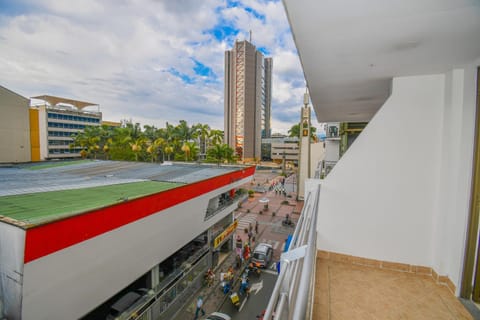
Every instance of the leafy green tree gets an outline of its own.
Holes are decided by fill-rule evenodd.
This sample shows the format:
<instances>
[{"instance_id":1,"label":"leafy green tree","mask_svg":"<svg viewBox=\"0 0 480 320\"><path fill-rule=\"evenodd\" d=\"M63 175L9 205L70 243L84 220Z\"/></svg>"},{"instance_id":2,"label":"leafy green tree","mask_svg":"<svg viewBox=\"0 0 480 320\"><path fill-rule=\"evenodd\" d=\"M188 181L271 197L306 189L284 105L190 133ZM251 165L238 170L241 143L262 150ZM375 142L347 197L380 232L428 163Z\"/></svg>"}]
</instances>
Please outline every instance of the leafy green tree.
<instances>
[{"instance_id":1,"label":"leafy green tree","mask_svg":"<svg viewBox=\"0 0 480 320\"><path fill-rule=\"evenodd\" d=\"M226 161L230 163L235 161L234 151L233 148L226 144L216 144L207 150L207 162L214 162L218 164L218 165L223 162Z\"/></svg>"},{"instance_id":2,"label":"leafy green tree","mask_svg":"<svg viewBox=\"0 0 480 320\"><path fill-rule=\"evenodd\" d=\"M191 142L185 141L181 148L181 149L184 154L184 157L185 161L194 161L196 158L197 160L199 150L198 145L197 146L196 142Z\"/></svg>"},{"instance_id":3,"label":"leafy green tree","mask_svg":"<svg viewBox=\"0 0 480 320\"><path fill-rule=\"evenodd\" d=\"M199 138L200 153L204 154L206 153L208 140L210 133L210 126L207 124L201 124L199 123L193 127L194 131L194 137Z\"/></svg>"},{"instance_id":4,"label":"leafy green tree","mask_svg":"<svg viewBox=\"0 0 480 320\"><path fill-rule=\"evenodd\" d=\"M190 128L185 120L181 120L177 126L172 125L167 122L165 128L158 128L148 125L143 126L143 130L139 123L124 120L120 127L98 126L94 126L86 127L83 132L76 134L73 142L70 147L73 148L80 146L82 150L81 157L90 157L95 158L100 155L107 159L133 161L149 161L156 162L161 153L163 162L166 157L170 160L173 153L175 160L191 161L196 160L201 149L203 154L211 146L222 144L223 140L223 131L219 130L211 130L208 125L199 123Z\"/></svg>"},{"instance_id":5,"label":"leafy green tree","mask_svg":"<svg viewBox=\"0 0 480 320\"><path fill-rule=\"evenodd\" d=\"M296 137L300 138L300 134L301 132L299 123L292 125L291 129L288 130L289 136L290 137ZM310 129L310 137L311 141L317 141L316 132L316 127L311 126Z\"/></svg>"},{"instance_id":6,"label":"leafy green tree","mask_svg":"<svg viewBox=\"0 0 480 320\"><path fill-rule=\"evenodd\" d=\"M86 126L83 131L76 134L74 138L74 142L69 146L72 148L77 145L81 146L83 151L81 154L83 158L92 155L95 160L97 155L100 149L99 143L101 139L100 136L100 132L101 128L97 126Z\"/></svg>"},{"instance_id":7,"label":"leafy green tree","mask_svg":"<svg viewBox=\"0 0 480 320\"><path fill-rule=\"evenodd\" d=\"M186 121L184 120L180 120L179 125L176 126L174 130L174 136L183 143L187 141L193 140L194 128L189 127Z\"/></svg>"},{"instance_id":8,"label":"leafy green tree","mask_svg":"<svg viewBox=\"0 0 480 320\"><path fill-rule=\"evenodd\" d=\"M167 155L168 159L169 162L170 160L170 156L174 153L174 149L173 146L169 145L166 145L164 149L164 153Z\"/></svg>"},{"instance_id":9,"label":"leafy green tree","mask_svg":"<svg viewBox=\"0 0 480 320\"><path fill-rule=\"evenodd\" d=\"M160 137L158 130L155 126L145 125L142 127L144 128L143 132L143 136L145 136L148 140L153 141L154 141L159 137Z\"/></svg>"},{"instance_id":10,"label":"leafy green tree","mask_svg":"<svg viewBox=\"0 0 480 320\"><path fill-rule=\"evenodd\" d=\"M123 126L117 127L113 130L111 139L111 143L108 144L108 152L112 160L123 160L130 161L135 159L135 154L132 150L130 143L135 140L131 137L132 132L131 128Z\"/></svg>"},{"instance_id":11,"label":"leafy green tree","mask_svg":"<svg viewBox=\"0 0 480 320\"><path fill-rule=\"evenodd\" d=\"M216 130L214 129L210 131L210 141L211 141L213 145L220 144L222 144L224 139L224 132L221 130Z\"/></svg>"},{"instance_id":12,"label":"leafy green tree","mask_svg":"<svg viewBox=\"0 0 480 320\"><path fill-rule=\"evenodd\" d=\"M300 127L299 123L295 123L288 131L289 137L300 137Z\"/></svg>"},{"instance_id":13,"label":"leafy green tree","mask_svg":"<svg viewBox=\"0 0 480 320\"><path fill-rule=\"evenodd\" d=\"M139 161L139 156L142 152L148 140L145 137L141 136L134 141L135 142L130 142L131 150L134 152L135 156L135 161Z\"/></svg>"},{"instance_id":14,"label":"leafy green tree","mask_svg":"<svg viewBox=\"0 0 480 320\"><path fill-rule=\"evenodd\" d=\"M148 146L147 151L151 156L151 161L156 163L159 151L163 152L162 153L163 156L164 154L163 149L162 149L165 144L165 140L164 139L160 137L155 140ZM163 162L164 160L164 155L163 157Z\"/></svg>"}]
</instances>

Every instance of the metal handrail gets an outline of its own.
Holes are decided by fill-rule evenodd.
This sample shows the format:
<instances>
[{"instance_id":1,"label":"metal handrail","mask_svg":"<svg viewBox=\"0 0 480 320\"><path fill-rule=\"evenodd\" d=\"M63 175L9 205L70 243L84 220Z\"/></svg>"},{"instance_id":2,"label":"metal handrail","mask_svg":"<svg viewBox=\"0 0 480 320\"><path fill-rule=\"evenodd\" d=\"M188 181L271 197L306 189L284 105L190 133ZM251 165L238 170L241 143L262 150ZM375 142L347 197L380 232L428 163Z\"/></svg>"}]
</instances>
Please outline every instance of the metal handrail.
<instances>
[{"instance_id":1,"label":"metal handrail","mask_svg":"<svg viewBox=\"0 0 480 320\"><path fill-rule=\"evenodd\" d=\"M273 314L275 319L311 319L313 303L313 292L315 280L316 244L317 233L316 230L317 221L318 201L320 193L320 184L316 189L307 193L306 201L289 246L286 255L282 255L280 275L277 280L263 318L264 319L272 319ZM305 255L300 258L289 260L285 259L289 251L305 248Z\"/></svg>"}]
</instances>

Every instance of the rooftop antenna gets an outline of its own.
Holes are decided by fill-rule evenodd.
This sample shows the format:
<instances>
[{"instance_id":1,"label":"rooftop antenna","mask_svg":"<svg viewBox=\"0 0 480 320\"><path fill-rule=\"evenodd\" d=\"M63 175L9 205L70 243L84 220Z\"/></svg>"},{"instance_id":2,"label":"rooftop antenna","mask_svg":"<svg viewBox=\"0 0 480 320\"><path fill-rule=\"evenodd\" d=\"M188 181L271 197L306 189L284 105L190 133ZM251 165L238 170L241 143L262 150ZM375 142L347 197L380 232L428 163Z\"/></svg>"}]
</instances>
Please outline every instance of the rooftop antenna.
<instances>
[{"instance_id":1,"label":"rooftop antenna","mask_svg":"<svg viewBox=\"0 0 480 320\"><path fill-rule=\"evenodd\" d=\"M249 33L249 42L252 43L252 30L250 30Z\"/></svg>"}]
</instances>

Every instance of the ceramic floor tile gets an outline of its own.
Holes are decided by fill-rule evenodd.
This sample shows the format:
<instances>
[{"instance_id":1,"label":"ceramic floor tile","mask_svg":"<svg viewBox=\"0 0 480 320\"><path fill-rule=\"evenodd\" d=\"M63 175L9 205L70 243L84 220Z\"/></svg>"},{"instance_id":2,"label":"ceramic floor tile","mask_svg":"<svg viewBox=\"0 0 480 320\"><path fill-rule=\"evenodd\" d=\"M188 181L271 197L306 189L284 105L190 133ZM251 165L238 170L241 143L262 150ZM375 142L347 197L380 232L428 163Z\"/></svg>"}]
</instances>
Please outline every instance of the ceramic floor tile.
<instances>
[{"instance_id":1,"label":"ceramic floor tile","mask_svg":"<svg viewBox=\"0 0 480 320\"><path fill-rule=\"evenodd\" d=\"M314 319L327 320L335 320L366 319L370 320L433 319L443 320L458 319L473 319L461 303L450 293L446 287L435 283L431 277L421 276L414 274L345 263L319 258L317 262L317 268L315 288L315 296L316 304L314 308Z\"/></svg>"}]
</instances>

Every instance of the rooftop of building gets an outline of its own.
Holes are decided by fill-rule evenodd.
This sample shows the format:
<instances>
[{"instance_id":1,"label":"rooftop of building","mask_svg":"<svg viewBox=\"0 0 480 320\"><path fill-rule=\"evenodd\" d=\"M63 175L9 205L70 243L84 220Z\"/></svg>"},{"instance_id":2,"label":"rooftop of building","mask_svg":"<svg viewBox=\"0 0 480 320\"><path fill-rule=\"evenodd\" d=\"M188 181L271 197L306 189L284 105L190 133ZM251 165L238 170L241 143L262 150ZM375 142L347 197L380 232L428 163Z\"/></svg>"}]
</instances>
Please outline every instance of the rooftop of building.
<instances>
[{"instance_id":1,"label":"rooftop of building","mask_svg":"<svg viewBox=\"0 0 480 320\"><path fill-rule=\"evenodd\" d=\"M56 96L46 95L42 95L40 96L36 96L31 98L34 99L42 100L48 103L53 106L55 106L61 104L66 104L71 105L75 107L79 110L89 106L98 106L98 104L96 103L89 102L71 99Z\"/></svg>"},{"instance_id":2,"label":"rooftop of building","mask_svg":"<svg viewBox=\"0 0 480 320\"><path fill-rule=\"evenodd\" d=\"M56 161L39 163L17 164L0 167L0 209L0 221L10 223L25 228L65 218L125 201L157 193L180 186L193 183L238 170L243 167L235 166L224 166L197 164L181 164L175 163L161 164L133 162L88 160L78 160L74 161Z\"/></svg>"}]
</instances>

